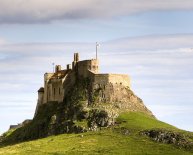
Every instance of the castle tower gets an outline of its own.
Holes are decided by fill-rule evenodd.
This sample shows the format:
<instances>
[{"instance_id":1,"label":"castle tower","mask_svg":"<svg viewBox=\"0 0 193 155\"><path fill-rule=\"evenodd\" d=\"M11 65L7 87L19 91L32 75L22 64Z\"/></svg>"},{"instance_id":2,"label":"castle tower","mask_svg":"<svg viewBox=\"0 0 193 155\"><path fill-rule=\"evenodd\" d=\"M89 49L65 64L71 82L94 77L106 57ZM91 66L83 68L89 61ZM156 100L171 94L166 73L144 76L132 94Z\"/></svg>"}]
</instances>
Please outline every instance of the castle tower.
<instances>
[{"instance_id":1,"label":"castle tower","mask_svg":"<svg viewBox=\"0 0 193 155\"><path fill-rule=\"evenodd\" d=\"M38 91L38 99L35 112L34 116L36 116L38 109L41 104L43 104L44 96L44 89L42 86Z\"/></svg>"},{"instance_id":2,"label":"castle tower","mask_svg":"<svg viewBox=\"0 0 193 155\"><path fill-rule=\"evenodd\" d=\"M48 94L49 90L48 89L48 83L50 79L54 74L55 73L45 73L44 76L44 98L43 103L47 103L48 101Z\"/></svg>"},{"instance_id":3,"label":"castle tower","mask_svg":"<svg viewBox=\"0 0 193 155\"><path fill-rule=\"evenodd\" d=\"M75 53L74 56L74 61L78 62L79 60L79 53Z\"/></svg>"},{"instance_id":4,"label":"castle tower","mask_svg":"<svg viewBox=\"0 0 193 155\"><path fill-rule=\"evenodd\" d=\"M100 73L99 72L99 60L98 59L94 59L92 60L91 60L90 64L89 68L90 66L89 70L96 74Z\"/></svg>"},{"instance_id":5,"label":"castle tower","mask_svg":"<svg viewBox=\"0 0 193 155\"><path fill-rule=\"evenodd\" d=\"M72 69L74 69L76 65L79 60L79 53L74 53L74 61L72 63Z\"/></svg>"},{"instance_id":6,"label":"castle tower","mask_svg":"<svg viewBox=\"0 0 193 155\"><path fill-rule=\"evenodd\" d=\"M59 73L57 72L61 71L61 65L56 65L55 68L55 73Z\"/></svg>"},{"instance_id":7,"label":"castle tower","mask_svg":"<svg viewBox=\"0 0 193 155\"><path fill-rule=\"evenodd\" d=\"M71 64L67 64L67 65L66 69L69 70L73 69L71 68Z\"/></svg>"},{"instance_id":8,"label":"castle tower","mask_svg":"<svg viewBox=\"0 0 193 155\"><path fill-rule=\"evenodd\" d=\"M90 59L92 60L87 60L79 61L77 67L77 72L80 77L82 77L87 78L90 74L90 72L95 73L93 74L98 74L99 72L99 63L98 59Z\"/></svg>"},{"instance_id":9,"label":"castle tower","mask_svg":"<svg viewBox=\"0 0 193 155\"><path fill-rule=\"evenodd\" d=\"M38 104L42 104L43 102L44 92L44 88L42 86L38 91Z\"/></svg>"}]
</instances>

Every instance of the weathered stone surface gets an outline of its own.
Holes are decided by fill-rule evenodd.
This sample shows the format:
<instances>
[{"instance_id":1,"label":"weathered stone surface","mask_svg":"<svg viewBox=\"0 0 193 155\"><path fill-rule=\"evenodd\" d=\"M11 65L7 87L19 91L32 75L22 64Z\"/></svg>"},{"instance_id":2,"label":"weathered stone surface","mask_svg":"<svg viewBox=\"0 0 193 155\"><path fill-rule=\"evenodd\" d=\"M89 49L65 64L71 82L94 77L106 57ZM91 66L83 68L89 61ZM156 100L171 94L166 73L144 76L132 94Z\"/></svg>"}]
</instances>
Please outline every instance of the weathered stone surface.
<instances>
[{"instance_id":1,"label":"weathered stone surface","mask_svg":"<svg viewBox=\"0 0 193 155\"><path fill-rule=\"evenodd\" d=\"M121 127L121 133L124 135L130 135L130 131L126 128L125 127Z\"/></svg>"},{"instance_id":2,"label":"weathered stone surface","mask_svg":"<svg viewBox=\"0 0 193 155\"><path fill-rule=\"evenodd\" d=\"M89 111L89 117L87 118L88 122L88 127L92 130L94 130L98 127L106 127L110 125L108 113L104 110L94 109L93 109Z\"/></svg>"},{"instance_id":3,"label":"weathered stone surface","mask_svg":"<svg viewBox=\"0 0 193 155\"><path fill-rule=\"evenodd\" d=\"M98 106L103 108L108 111L109 115L111 113L116 118L118 114L118 113L122 112L131 111L136 111L145 113L149 115L153 116L152 112L149 110L147 108L144 104L142 100L136 96L130 88L123 85L117 84L113 85L115 84L108 83L110 84L99 86L91 91L88 92L90 92L89 95L91 99L90 104L93 104L94 106Z\"/></svg>"},{"instance_id":4,"label":"weathered stone surface","mask_svg":"<svg viewBox=\"0 0 193 155\"><path fill-rule=\"evenodd\" d=\"M28 119L24 120L22 123L15 125L10 125L9 131L11 129L16 129L24 126L30 123L32 120Z\"/></svg>"},{"instance_id":5,"label":"weathered stone surface","mask_svg":"<svg viewBox=\"0 0 193 155\"><path fill-rule=\"evenodd\" d=\"M181 147L179 148L193 149L193 142L188 141L188 138L186 137L182 134L173 132L173 131L157 130L148 130L140 132L141 135L145 135L149 137L154 141L168 144L174 144L176 146Z\"/></svg>"}]
</instances>

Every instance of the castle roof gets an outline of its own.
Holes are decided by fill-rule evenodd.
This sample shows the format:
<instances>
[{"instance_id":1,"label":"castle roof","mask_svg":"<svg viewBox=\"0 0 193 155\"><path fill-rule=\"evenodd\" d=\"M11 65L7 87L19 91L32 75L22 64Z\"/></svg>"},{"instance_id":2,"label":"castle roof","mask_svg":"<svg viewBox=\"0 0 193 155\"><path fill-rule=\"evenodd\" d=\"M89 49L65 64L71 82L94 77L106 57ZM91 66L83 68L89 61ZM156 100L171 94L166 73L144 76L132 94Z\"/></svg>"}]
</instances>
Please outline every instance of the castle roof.
<instances>
[{"instance_id":1,"label":"castle roof","mask_svg":"<svg viewBox=\"0 0 193 155\"><path fill-rule=\"evenodd\" d=\"M53 74L54 75L50 78L53 79L61 79L65 77L69 72L70 71L72 70L61 70L57 72Z\"/></svg>"},{"instance_id":2,"label":"castle roof","mask_svg":"<svg viewBox=\"0 0 193 155\"><path fill-rule=\"evenodd\" d=\"M40 92L44 92L44 88L42 87L37 91Z\"/></svg>"}]
</instances>

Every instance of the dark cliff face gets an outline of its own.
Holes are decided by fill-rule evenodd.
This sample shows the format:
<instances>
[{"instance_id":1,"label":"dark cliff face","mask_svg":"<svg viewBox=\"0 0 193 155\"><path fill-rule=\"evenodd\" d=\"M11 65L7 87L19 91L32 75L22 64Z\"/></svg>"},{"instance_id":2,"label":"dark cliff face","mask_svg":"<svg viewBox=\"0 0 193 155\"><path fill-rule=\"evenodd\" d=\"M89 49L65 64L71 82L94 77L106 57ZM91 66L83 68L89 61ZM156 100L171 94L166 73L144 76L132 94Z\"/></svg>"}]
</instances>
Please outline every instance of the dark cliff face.
<instances>
[{"instance_id":1,"label":"dark cliff face","mask_svg":"<svg viewBox=\"0 0 193 155\"><path fill-rule=\"evenodd\" d=\"M89 130L97 130L97 128L104 127L112 126L116 123L116 119L120 113L130 111L138 111L154 117L152 113L146 108L141 99L136 96L129 88L121 85L108 85L101 87L96 88L98 89L93 89L89 79L80 79L76 81L73 87L70 88L66 95L63 102L60 103L56 102L51 102L44 104L39 107L36 115L32 121L24 126L15 130L14 133L4 139L4 142L11 143L29 140L36 139L44 137L51 135L55 135L65 133L76 133L85 132Z\"/></svg>"}]
</instances>

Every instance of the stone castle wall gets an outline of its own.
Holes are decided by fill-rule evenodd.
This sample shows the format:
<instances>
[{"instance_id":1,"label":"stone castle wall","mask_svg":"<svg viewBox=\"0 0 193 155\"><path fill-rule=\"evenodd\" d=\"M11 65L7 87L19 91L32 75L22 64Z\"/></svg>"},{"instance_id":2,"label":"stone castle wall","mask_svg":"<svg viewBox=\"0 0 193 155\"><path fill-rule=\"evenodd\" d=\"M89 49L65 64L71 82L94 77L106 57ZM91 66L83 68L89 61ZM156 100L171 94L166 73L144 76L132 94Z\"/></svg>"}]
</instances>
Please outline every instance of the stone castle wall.
<instances>
[{"instance_id":1,"label":"stone castle wall","mask_svg":"<svg viewBox=\"0 0 193 155\"><path fill-rule=\"evenodd\" d=\"M48 97L47 96L49 102L50 101L55 101L62 102L63 100L63 95L64 91L62 86L63 84L62 85L62 80L60 79L52 79L50 83L48 83L48 95L47 93Z\"/></svg>"},{"instance_id":2,"label":"stone castle wall","mask_svg":"<svg viewBox=\"0 0 193 155\"><path fill-rule=\"evenodd\" d=\"M43 103L47 103L48 101L48 83L50 79L54 74L55 73L45 73L44 76L44 96Z\"/></svg>"},{"instance_id":3,"label":"stone castle wall","mask_svg":"<svg viewBox=\"0 0 193 155\"><path fill-rule=\"evenodd\" d=\"M91 72L90 73L91 80L94 86L97 85L105 85L109 84L109 83L114 85L114 84L118 85L122 85L126 87L130 87L130 80L128 75L120 74L95 74Z\"/></svg>"},{"instance_id":4,"label":"stone castle wall","mask_svg":"<svg viewBox=\"0 0 193 155\"><path fill-rule=\"evenodd\" d=\"M130 87L130 80L128 76L129 75L119 74L95 74L98 73L98 61L96 60L88 60L84 61L78 62L77 66L78 76L81 77L86 78L90 78L93 89L100 87L105 87L105 86L110 84L115 85L122 85L125 87ZM68 90L72 87L76 80L76 75L77 77L76 71L72 71L68 73L65 77L61 79L51 78L53 75L53 73L46 73L44 76L44 93L40 95L40 93L38 99L38 104L46 103L50 101L55 101L62 102ZM92 70L87 70L90 69Z\"/></svg>"}]
</instances>

